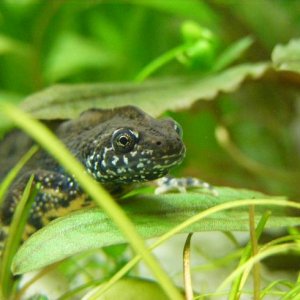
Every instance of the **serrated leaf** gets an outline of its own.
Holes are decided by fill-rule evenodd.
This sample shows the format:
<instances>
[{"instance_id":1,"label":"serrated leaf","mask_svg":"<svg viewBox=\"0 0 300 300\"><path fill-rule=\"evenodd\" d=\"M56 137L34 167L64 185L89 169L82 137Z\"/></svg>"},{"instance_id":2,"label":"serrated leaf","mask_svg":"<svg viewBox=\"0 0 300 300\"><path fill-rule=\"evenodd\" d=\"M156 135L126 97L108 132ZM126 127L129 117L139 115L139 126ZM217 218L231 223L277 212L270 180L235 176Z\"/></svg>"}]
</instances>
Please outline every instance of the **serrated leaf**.
<instances>
[{"instance_id":1,"label":"serrated leaf","mask_svg":"<svg viewBox=\"0 0 300 300\"><path fill-rule=\"evenodd\" d=\"M262 76L269 66L267 63L258 63L256 64L245 64L234 67L220 73L212 75L207 77L195 79L182 79L151 81L142 84L124 83L83 84L71 85L57 85L28 97L21 106L25 111L30 113L35 117L41 119L64 119L77 117L81 112L90 108L111 108L130 104L135 105L146 111L153 116L158 116L167 110L172 111L189 108L192 104L198 100L209 100L214 98L221 92L229 93L235 91L246 78L256 79Z\"/></svg>"},{"instance_id":2,"label":"serrated leaf","mask_svg":"<svg viewBox=\"0 0 300 300\"><path fill-rule=\"evenodd\" d=\"M77 212L56 220L37 232L29 239L24 244L19 250L13 262L13 273L19 274L34 270L48 265L83 251L100 248L105 246L127 242L123 236L107 215L101 209L90 209ZM237 190L229 188L219 188L219 197L214 196L208 193L196 193L156 195L143 195L127 200L121 205L134 224L140 235L144 238L150 238L160 236L187 219L209 208L225 202L243 199L278 199L278 197L267 197L261 193L245 190ZM248 207L243 207L224 211L214 214L186 228L181 232L220 231L243 231L248 230ZM272 210L272 214L265 228L293 226L300 224L300 217L289 217L284 208L256 206L256 217L258 221L265 209Z\"/></svg>"},{"instance_id":3,"label":"serrated leaf","mask_svg":"<svg viewBox=\"0 0 300 300\"><path fill-rule=\"evenodd\" d=\"M274 64L274 66L277 70L286 71L290 71L300 73L300 39L292 39L288 44L284 45L277 45L274 49L272 53L272 60Z\"/></svg>"}]
</instances>

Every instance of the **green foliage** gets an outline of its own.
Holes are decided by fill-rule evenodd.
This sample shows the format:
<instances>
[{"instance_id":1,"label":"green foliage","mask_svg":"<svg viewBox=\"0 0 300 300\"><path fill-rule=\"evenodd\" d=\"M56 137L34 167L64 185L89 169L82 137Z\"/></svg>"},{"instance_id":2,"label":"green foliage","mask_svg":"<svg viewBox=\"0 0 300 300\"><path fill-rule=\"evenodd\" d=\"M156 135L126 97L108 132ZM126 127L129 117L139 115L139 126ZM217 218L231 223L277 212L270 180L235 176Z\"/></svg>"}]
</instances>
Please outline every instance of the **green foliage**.
<instances>
[{"instance_id":1,"label":"green foliage","mask_svg":"<svg viewBox=\"0 0 300 300\"><path fill-rule=\"evenodd\" d=\"M127 215L132 220L140 235L144 238L156 237L166 233L179 224L205 210L232 201L247 199L255 199L266 206L257 208L256 219L260 218L267 208L272 214L265 227L270 228L293 226L300 224L300 218L288 216L283 208L271 208L272 204L282 205L277 197L267 197L260 193L243 190L235 190L227 188L218 188L219 196L215 196L204 193L173 194L156 196L152 195L135 197L134 199L127 199L122 206ZM102 211L91 209L75 213L53 222L38 232L23 245L15 258L13 269L14 273L18 274L42 267L83 251L126 242L125 238L110 218ZM249 225L248 209L243 207L233 210L223 211L210 216L201 221L182 228L179 232L224 231L249 231ZM267 202L272 199L276 201Z\"/></svg>"},{"instance_id":2,"label":"green foliage","mask_svg":"<svg viewBox=\"0 0 300 300\"><path fill-rule=\"evenodd\" d=\"M142 280L138 278L128 278L121 280L105 293L99 297L91 296L87 293L86 297L91 300L99 300L103 299L108 300L113 300L117 298L122 294L122 299L128 300L133 299L139 295L140 298L147 300L157 299L160 300L165 300L169 299L163 292L159 285L157 283L146 280Z\"/></svg>"},{"instance_id":3,"label":"green foliage","mask_svg":"<svg viewBox=\"0 0 300 300\"><path fill-rule=\"evenodd\" d=\"M156 0L102 1L2 0L0 6L0 102L21 103L21 108L37 118L50 120L72 118L91 107L112 107L128 104L137 105L154 116L168 115L174 118L182 125L187 152L186 160L174 173L180 176L197 176L219 186L229 186L262 191L264 194L236 189L220 188L220 198L201 192L158 196L146 195L144 190L134 191L135 195L120 204L137 224L137 231L144 237L152 237L171 232L194 214L209 212L216 205L228 205L227 201L245 199L270 194L283 195L297 201L299 197L300 157L299 81L300 42L299 1L242 1ZM78 213L53 223L36 234L21 248L15 259L14 267L19 270L31 269L38 264L44 265L80 251L126 241L117 226L105 216L103 211L92 210ZM73 280L100 267L103 272L94 279L87 276L82 287L70 294L77 296L107 279L108 283L101 286L101 293L129 271L139 258L128 259L128 253L123 248L106 250L106 261L88 263L84 271L74 264ZM181 232L217 230L248 230L248 212L240 206L208 215ZM253 262L266 256L291 250L295 253L294 264L299 260L298 234L290 234L272 249L259 245L260 252L254 257L247 256L235 274L237 283L232 290L232 295L251 293L238 281L250 271L245 266L253 267ZM283 278L264 282L260 297L278 295L284 299L296 298L299 294L299 281L294 277L287 280ZM291 217L289 212L274 206L266 227L299 225L298 217ZM49 237L58 232L57 224L63 224L60 230L70 236L78 247L70 246L70 253L66 252L67 244ZM1 113L0 130L1 137L14 124ZM25 258L31 257L30 249L39 245L43 251L39 252L23 268ZM174 204L174 210L163 219L151 214L152 210L163 213ZM87 235L76 241L76 233L68 224L85 231ZM46 246L54 248L57 241L57 255L52 257ZM201 296L216 296L215 291L201 291ZM265 213L256 205L256 221ZM105 241L93 236L94 230L105 235ZM123 268L117 264L110 265L110 261L119 262L130 261ZM237 263L224 254L225 265ZM95 221L90 229L86 227L87 217ZM104 223L111 228L112 236L104 232ZM270 195L267 199L281 203L280 199ZM142 220L151 222L151 226L141 226ZM194 282L195 290L204 283ZM66 273L64 263L60 269ZM1 186L7 190L7 182ZM209 253L213 262L213 254Z\"/></svg>"},{"instance_id":4,"label":"green foliage","mask_svg":"<svg viewBox=\"0 0 300 300\"><path fill-rule=\"evenodd\" d=\"M293 39L286 45L277 45L275 48L272 53L272 60L275 66L278 70L285 71L292 71L298 73L300 73L300 39Z\"/></svg>"},{"instance_id":5,"label":"green foliage","mask_svg":"<svg viewBox=\"0 0 300 300\"><path fill-rule=\"evenodd\" d=\"M11 225L8 232L9 235L4 249L1 263L0 282L1 289L1 293L0 297L8 298L12 292L14 283L12 275L10 271L12 261L17 250L21 242L22 237L30 209L36 194L35 190L31 191L33 179L33 174L27 184L19 204L13 217Z\"/></svg>"},{"instance_id":6,"label":"green foliage","mask_svg":"<svg viewBox=\"0 0 300 300\"><path fill-rule=\"evenodd\" d=\"M38 151L38 146L33 146L20 160L15 166L7 175L5 179L1 182L0 189L0 203L2 203L5 194L8 190L13 181L29 159Z\"/></svg>"},{"instance_id":7,"label":"green foliage","mask_svg":"<svg viewBox=\"0 0 300 300\"><path fill-rule=\"evenodd\" d=\"M64 119L77 117L83 111L89 108L111 108L122 105L134 104L154 116L159 116L168 110L173 110L186 109L190 107L198 100L207 100L212 99L217 96L220 92L230 92L238 88L245 78L248 77L255 79L261 77L268 68L268 63L249 64L236 66L215 75L198 79L187 79L165 80L146 82L142 84L126 83L128 84L89 84L54 86L26 98L21 105L23 109L35 117L41 119ZM164 99L163 103L160 99Z\"/></svg>"},{"instance_id":8,"label":"green foliage","mask_svg":"<svg viewBox=\"0 0 300 300\"><path fill-rule=\"evenodd\" d=\"M235 299L239 298L239 295L241 291L243 283L244 282L243 277L244 273L243 273L235 279L232 285L231 290L229 295L229 299ZM267 222L268 222L271 213L270 211L266 211L262 216L257 225L255 232L255 238L258 240L262 234ZM254 251L254 247L252 242L250 239L247 245L243 250L239 264L239 266L243 265L248 259L250 259Z\"/></svg>"}]
</instances>

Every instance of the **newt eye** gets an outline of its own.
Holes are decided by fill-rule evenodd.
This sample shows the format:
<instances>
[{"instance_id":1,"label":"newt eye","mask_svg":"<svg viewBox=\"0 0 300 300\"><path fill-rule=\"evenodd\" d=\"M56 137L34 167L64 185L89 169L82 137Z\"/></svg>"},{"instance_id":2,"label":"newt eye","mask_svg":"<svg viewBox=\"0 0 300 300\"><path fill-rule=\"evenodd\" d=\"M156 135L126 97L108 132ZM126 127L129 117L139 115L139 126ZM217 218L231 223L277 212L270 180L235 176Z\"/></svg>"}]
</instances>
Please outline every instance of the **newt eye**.
<instances>
[{"instance_id":1,"label":"newt eye","mask_svg":"<svg viewBox=\"0 0 300 300\"><path fill-rule=\"evenodd\" d=\"M174 122L174 128L178 135L181 137L183 136L183 131L181 125L175 121Z\"/></svg>"},{"instance_id":2,"label":"newt eye","mask_svg":"<svg viewBox=\"0 0 300 300\"><path fill-rule=\"evenodd\" d=\"M131 151L134 147L138 140L138 133L130 129L126 128L120 128L122 129L118 129L113 133L112 138L112 143L114 150L122 153L126 153Z\"/></svg>"}]
</instances>

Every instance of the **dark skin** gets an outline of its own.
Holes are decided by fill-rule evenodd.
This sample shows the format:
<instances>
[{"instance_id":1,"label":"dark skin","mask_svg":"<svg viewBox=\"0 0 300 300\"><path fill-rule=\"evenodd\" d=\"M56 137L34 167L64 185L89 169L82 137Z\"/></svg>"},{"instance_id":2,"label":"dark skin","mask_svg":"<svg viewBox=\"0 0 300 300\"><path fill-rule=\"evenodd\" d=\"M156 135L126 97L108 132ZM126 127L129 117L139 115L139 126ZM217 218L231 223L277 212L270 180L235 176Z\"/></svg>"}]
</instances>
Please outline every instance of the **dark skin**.
<instances>
[{"instance_id":1,"label":"dark skin","mask_svg":"<svg viewBox=\"0 0 300 300\"><path fill-rule=\"evenodd\" d=\"M55 125L54 131L73 154L85 167L87 171L113 195L119 195L131 189L135 184L150 181L165 176L172 167L180 163L184 157L185 151L181 136L181 130L178 124L171 119L163 120L156 120L139 109L131 105L110 110L101 110L93 109L85 112L77 119L66 121ZM39 151L26 166L8 192L0 209L0 220L1 224L0 241L4 242L14 212L30 176L34 173L34 184L39 183L41 187L34 201L24 236L24 240L35 231L42 227L52 220L76 210L90 206L94 203L82 190L74 178L69 174L51 157L45 151ZM9 136L0 145L0 163L2 171L0 178L4 176L7 170L13 166L21 155L14 150L16 137ZM20 141L24 151L33 143L23 137Z\"/></svg>"}]
</instances>

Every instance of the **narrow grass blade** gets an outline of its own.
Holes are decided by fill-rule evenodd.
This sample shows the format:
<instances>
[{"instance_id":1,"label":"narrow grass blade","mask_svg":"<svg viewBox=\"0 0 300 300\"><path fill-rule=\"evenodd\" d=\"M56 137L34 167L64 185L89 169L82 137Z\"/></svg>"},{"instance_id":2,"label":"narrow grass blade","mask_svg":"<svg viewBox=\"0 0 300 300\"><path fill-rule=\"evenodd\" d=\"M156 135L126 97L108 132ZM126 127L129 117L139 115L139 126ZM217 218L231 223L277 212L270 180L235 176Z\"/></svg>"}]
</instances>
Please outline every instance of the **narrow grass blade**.
<instances>
[{"instance_id":1,"label":"narrow grass blade","mask_svg":"<svg viewBox=\"0 0 300 300\"><path fill-rule=\"evenodd\" d=\"M1 183L0 188L0 206L4 198L4 196L9 187L20 171L29 159L37 152L38 148L38 146L33 146L33 147L29 149L29 150L20 160L8 174L5 178Z\"/></svg>"},{"instance_id":2,"label":"narrow grass blade","mask_svg":"<svg viewBox=\"0 0 300 300\"><path fill-rule=\"evenodd\" d=\"M1 291L4 298L7 299L12 291L13 281L11 270L11 264L14 256L20 244L25 226L31 206L35 196L35 192L31 192L31 189L33 181L33 177L32 175L27 184L22 197L17 207L14 215L9 229L8 236L4 249L0 272L0 284L2 291Z\"/></svg>"},{"instance_id":3,"label":"narrow grass blade","mask_svg":"<svg viewBox=\"0 0 300 300\"><path fill-rule=\"evenodd\" d=\"M272 246L256 255L251 258L244 264L235 269L219 286L217 289L217 293L223 290L226 286L236 278L242 274L246 269L251 268L252 268L254 264L264 259L264 258L282 253L286 253L290 251L299 251L300 246L295 243L289 243L287 244Z\"/></svg>"},{"instance_id":4,"label":"narrow grass blade","mask_svg":"<svg viewBox=\"0 0 300 300\"><path fill-rule=\"evenodd\" d=\"M231 289L229 296L229 299L231 300L235 299L239 299L239 295L241 287L243 274L242 274L236 278L233 283ZM264 229L268 220L271 215L270 211L267 211L261 218L256 228L255 233L256 239L260 239L259 238L263 232ZM249 241L246 247L245 247L239 263L238 266L242 265L248 260L251 255L252 247L251 241Z\"/></svg>"},{"instance_id":5,"label":"narrow grass blade","mask_svg":"<svg viewBox=\"0 0 300 300\"><path fill-rule=\"evenodd\" d=\"M198 222L203 219L217 212L232 208L241 206L256 205L260 205L267 204L267 206L275 205L286 207L292 207L296 209L300 209L300 204L295 202L278 200L256 199L244 199L246 200L234 201L230 202L221 204L210 208L203 211L174 227L166 233L157 239L149 248L151 250L157 247L177 233L182 232L186 228L192 224ZM128 272L140 261L141 258L138 254L113 276L110 279L107 283L102 286L95 287L89 294L95 297L102 295L108 289Z\"/></svg>"},{"instance_id":6,"label":"narrow grass blade","mask_svg":"<svg viewBox=\"0 0 300 300\"><path fill-rule=\"evenodd\" d=\"M191 276L190 263L190 248L191 238L193 234L194 233L190 233L187 238L184 246L183 257L183 269L184 279L185 295L185 299L188 300L193 300L194 297L193 292L192 280Z\"/></svg>"}]
</instances>

